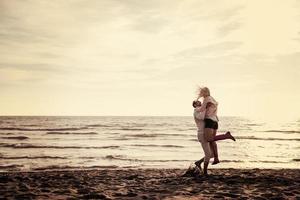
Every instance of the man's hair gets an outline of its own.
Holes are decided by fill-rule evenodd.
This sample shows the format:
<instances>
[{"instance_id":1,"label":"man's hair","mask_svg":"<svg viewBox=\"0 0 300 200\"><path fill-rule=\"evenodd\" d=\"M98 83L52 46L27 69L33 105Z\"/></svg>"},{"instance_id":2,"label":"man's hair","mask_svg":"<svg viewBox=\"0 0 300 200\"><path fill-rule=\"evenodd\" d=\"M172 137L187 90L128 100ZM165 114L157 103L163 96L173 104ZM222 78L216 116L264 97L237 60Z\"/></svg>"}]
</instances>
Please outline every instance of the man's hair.
<instances>
[{"instance_id":1,"label":"man's hair","mask_svg":"<svg viewBox=\"0 0 300 200\"><path fill-rule=\"evenodd\" d=\"M201 105L201 102L197 100L194 100L192 103L192 105L195 109L198 103L199 104Z\"/></svg>"}]
</instances>

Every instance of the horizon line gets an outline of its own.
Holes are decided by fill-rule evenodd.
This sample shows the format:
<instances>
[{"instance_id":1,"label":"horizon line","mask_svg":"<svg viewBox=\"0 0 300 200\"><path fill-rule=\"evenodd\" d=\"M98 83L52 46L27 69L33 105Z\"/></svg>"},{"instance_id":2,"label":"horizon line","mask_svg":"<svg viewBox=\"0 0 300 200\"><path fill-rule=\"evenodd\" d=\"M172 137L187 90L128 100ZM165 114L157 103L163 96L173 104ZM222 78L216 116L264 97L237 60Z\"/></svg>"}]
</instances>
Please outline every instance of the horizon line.
<instances>
[{"instance_id":1,"label":"horizon line","mask_svg":"<svg viewBox=\"0 0 300 200\"><path fill-rule=\"evenodd\" d=\"M193 117L193 115L0 115L0 117ZM244 116L237 116L229 115L225 115L223 116L218 116L221 117L246 117Z\"/></svg>"}]
</instances>

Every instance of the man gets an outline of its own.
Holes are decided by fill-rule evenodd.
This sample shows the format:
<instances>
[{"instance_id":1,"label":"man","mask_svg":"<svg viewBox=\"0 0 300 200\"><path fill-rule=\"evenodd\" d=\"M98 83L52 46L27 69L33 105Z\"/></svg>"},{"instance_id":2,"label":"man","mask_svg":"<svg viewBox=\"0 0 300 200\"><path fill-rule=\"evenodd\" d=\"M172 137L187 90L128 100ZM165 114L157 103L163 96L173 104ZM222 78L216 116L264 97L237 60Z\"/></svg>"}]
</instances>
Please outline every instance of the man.
<instances>
[{"instance_id":1,"label":"man","mask_svg":"<svg viewBox=\"0 0 300 200\"><path fill-rule=\"evenodd\" d=\"M204 162L204 174L207 175L207 170L209 163L210 158L214 158L214 152L212 148L212 145L210 145L210 142L215 142L219 140L223 140L230 139L234 141L235 141L235 139L228 130L225 134L219 134L216 136L212 137L212 141L207 141L207 140L204 134L205 122L205 120L206 110L213 106L213 103L209 102L206 103L206 106L204 110L202 106L201 108L201 102L197 100L193 101L194 113L194 119L197 126L197 131L198 141L200 142L204 152L205 156L201 159L195 162L195 164L200 170L201 168L201 163Z\"/></svg>"},{"instance_id":2,"label":"man","mask_svg":"<svg viewBox=\"0 0 300 200\"><path fill-rule=\"evenodd\" d=\"M198 101L193 101L194 113L194 119L198 130L197 131L198 140L201 144L205 156L201 159L195 162L195 165L199 168L201 169L201 164L204 160L204 172L203 170L204 175L207 175L207 171L210 158L213 158L213 156L209 143L204 137L204 132L205 122L204 124L205 111L200 112L197 108L201 107L201 102L197 100ZM208 103L206 107L212 106Z\"/></svg>"}]
</instances>

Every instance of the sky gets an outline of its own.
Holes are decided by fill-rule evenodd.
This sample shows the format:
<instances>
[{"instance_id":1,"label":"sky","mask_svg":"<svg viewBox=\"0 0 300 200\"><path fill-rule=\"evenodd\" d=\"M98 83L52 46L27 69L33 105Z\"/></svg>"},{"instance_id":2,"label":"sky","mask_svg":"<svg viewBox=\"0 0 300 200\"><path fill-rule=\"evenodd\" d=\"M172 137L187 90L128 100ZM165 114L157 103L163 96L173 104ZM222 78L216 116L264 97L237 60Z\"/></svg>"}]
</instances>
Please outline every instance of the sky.
<instances>
[{"instance_id":1,"label":"sky","mask_svg":"<svg viewBox=\"0 0 300 200\"><path fill-rule=\"evenodd\" d=\"M192 112L191 102L196 98L198 85L210 87L211 94L219 103L219 116L243 116L251 118L274 119L300 119L300 2L296 0L253 0L249 1L237 0L225 1L207 0L73 0L0 0L0 115L125 115L163 115L190 116Z\"/></svg>"}]
</instances>

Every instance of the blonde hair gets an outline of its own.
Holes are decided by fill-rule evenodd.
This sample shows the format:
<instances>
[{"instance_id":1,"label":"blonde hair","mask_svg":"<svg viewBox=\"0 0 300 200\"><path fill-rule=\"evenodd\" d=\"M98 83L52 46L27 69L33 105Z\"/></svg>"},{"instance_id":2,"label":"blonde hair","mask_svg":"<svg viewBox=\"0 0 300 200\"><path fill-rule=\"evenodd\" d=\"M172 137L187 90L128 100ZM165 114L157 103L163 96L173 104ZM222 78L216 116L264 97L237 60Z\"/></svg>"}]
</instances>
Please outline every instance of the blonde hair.
<instances>
[{"instance_id":1,"label":"blonde hair","mask_svg":"<svg viewBox=\"0 0 300 200\"><path fill-rule=\"evenodd\" d=\"M203 96L210 96L210 91L208 87L199 87L199 98L201 93Z\"/></svg>"}]
</instances>

